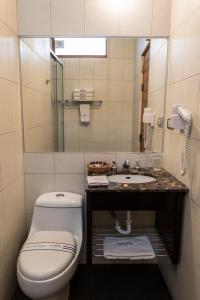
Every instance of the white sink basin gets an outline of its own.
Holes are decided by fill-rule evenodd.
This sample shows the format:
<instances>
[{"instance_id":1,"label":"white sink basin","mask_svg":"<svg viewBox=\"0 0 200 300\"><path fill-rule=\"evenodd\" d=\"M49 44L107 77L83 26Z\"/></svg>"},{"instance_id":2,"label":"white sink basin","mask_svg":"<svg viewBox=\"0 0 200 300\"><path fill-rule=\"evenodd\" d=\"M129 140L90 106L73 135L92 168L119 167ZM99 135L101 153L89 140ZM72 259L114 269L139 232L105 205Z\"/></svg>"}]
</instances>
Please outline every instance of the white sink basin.
<instances>
[{"instance_id":1,"label":"white sink basin","mask_svg":"<svg viewBox=\"0 0 200 300\"><path fill-rule=\"evenodd\" d=\"M109 182L125 184L136 183L146 183L155 181L156 179L150 176L142 175L111 175L113 176L108 176L108 180Z\"/></svg>"}]
</instances>

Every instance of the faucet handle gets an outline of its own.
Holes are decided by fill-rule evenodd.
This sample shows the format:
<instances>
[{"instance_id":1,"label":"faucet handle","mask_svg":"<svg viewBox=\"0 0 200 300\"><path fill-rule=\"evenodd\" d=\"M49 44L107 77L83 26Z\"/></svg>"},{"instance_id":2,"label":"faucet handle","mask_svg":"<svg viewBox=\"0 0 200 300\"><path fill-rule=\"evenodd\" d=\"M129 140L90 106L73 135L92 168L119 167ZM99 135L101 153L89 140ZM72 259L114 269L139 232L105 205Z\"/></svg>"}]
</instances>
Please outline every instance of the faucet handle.
<instances>
[{"instance_id":1,"label":"faucet handle","mask_svg":"<svg viewBox=\"0 0 200 300\"><path fill-rule=\"evenodd\" d=\"M141 170L141 167L139 159L138 158L135 162L134 169L138 170L137 171Z\"/></svg>"},{"instance_id":2,"label":"faucet handle","mask_svg":"<svg viewBox=\"0 0 200 300\"><path fill-rule=\"evenodd\" d=\"M130 166L130 161L129 160L125 160L123 164L123 168L126 169L128 169Z\"/></svg>"},{"instance_id":3,"label":"faucet handle","mask_svg":"<svg viewBox=\"0 0 200 300\"><path fill-rule=\"evenodd\" d=\"M113 173L117 172L117 167L118 169L117 164L117 163L116 159L113 159L112 162L111 170Z\"/></svg>"}]
</instances>

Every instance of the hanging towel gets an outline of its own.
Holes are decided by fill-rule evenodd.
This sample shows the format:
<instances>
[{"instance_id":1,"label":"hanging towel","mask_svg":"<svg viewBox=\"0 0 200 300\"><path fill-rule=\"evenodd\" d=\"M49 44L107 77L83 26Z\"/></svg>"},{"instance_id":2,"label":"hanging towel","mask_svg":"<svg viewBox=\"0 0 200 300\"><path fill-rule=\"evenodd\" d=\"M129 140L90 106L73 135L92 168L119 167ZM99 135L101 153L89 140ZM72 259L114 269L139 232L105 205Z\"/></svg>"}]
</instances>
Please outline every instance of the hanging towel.
<instances>
[{"instance_id":1,"label":"hanging towel","mask_svg":"<svg viewBox=\"0 0 200 300\"><path fill-rule=\"evenodd\" d=\"M151 259L155 258L155 254L151 244L149 240L146 236L139 236L135 237L105 237L104 240L104 257L108 259L128 259L132 260L145 259Z\"/></svg>"}]
</instances>

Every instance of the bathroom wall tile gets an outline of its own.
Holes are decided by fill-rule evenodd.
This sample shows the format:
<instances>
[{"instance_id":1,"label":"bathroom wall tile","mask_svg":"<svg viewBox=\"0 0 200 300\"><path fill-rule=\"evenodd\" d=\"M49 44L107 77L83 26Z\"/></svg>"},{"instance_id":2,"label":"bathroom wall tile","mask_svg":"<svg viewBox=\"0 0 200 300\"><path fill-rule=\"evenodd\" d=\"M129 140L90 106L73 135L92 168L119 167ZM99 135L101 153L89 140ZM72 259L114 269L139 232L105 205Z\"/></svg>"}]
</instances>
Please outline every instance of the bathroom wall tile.
<instances>
[{"instance_id":1,"label":"bathroom wall tile","mask_svg":"<svg viewBox=\"0 0 200 300\"><path fill-rule=\"evenodd\" d=\"M104 79L104 80L108 78L108 63L107 59L103 60L105 59L99 59L94 62L94 79Z\"/></svg>"},{"instance_id":2,"label":"bathroom wall tile","mask_svg":"<svg viewBox=\"0 0 200 300\"><path fill-rule=\"evenodd\" d=\"M24 187L24 181L22 175L11 184L5 189L3 190L1 195L2 197L2 205L3 215L2 217L3 221L2 231L2 247L5 249L9 244L11 240L14 241L15 237L18 245L22 242L22 238L24 237L25 229L25 210Z\"/></svg>"},{"instance_id":3,"label":"bathroom wall tile","mask_svg":"<svg viewBox=\"0 0 200 300\"><path fill-rule=\"evenodd\" d=\"M11 298L13 292L16 286L16 263L19 251L24 240L25 236L25 216L23 192L23 177L21 177L8 187L2 194L2 208L4 217L3 219L3 223L1 228L3 232L2 247L0 251L0 258L3 262L0 267L1 272L0 273L0 295L1 299Z\"/></svg>"},{"instance_id":4,"label":"bathroom wall tile","mask_svg":"<svg viewBox=\"0 0 200 300\"><path fill-rule=\"evenodd\" d=\"M0 134L7 133L17 130L21 128L21 120L20 99L19 88L16 84L9 81L8 80L0 79L0 93L1 97L0 103L2 108L0 112Z\"/></svg>"},{"instance_id":5,"label":"bathroom wall tile","mask_svg":"<svg viewBox=\"0 0 200 300\"><path fill-rule=\"evenodd\" d=\"M153 1L145 0L136 0L132 1L128 0L124 0L126 1L123 1L123 8L121 8L119 15L119 35L132 36L147 36L151 35L152 19L152 15ZM141 20L145 20L145 22L141 22Z\"/></svg>"},{"instance_id":6,"label":"bathroom wall tile","mask_svg":"<svg viewBox=\"0 0 200 300\"><path fill-rule=\"evenodd\" d=\"M198 179L200 175L200 171L199 167L200 163L200 141L195 141L194 153L193 157L194 163L195 161L193 168L193 173L192 190L192 198L194 201L200 205L200 193L199 184L197 184Z\"/></svg>"},{"instance_id":7,"label":"bathroom wall tile","mask_svg":"<svg viewBox=\"0 0 200 300\"><path fill-rule=\"evenodd\" d=\"M119 59L109 59L109 79L112 80L121 80L123 75L123 60Z\"/></svg>"},{"instance_id":8,"label":"bathroom wall tile","mask_svg":"<svg viewBox=\"0 0 200 300\"><path fill-rule=\"evenodd\" d=\"M186 6L186 17L189 18L196 10L197 12L197 8L198 10L200 6L200 1L198 0L189 0L191 1L187 1Z\"/></svg>"},{"instance_id":9,"label":"bathroom wall tile","mask_svg":"<svg viewBox=\"0 0 200 300\"><path fill-rule=\"evenodd\" d=\"M129 160L131 164L131 167L133 167L135 163L135 162L138 158L142 167L145 167L146 161L146 156L145 154L137 153L130 152L130 153L123 152L121 153L116 153L116 159L118 163L119 166L123 166L121 165L123 164L125 160Z\"/></svg>"},{"instance_id":10,"label":"bathroom wall tile","mask_svg":"<svg viewBox=\"0 0 200 300\"><path fill-rule=\"evenodd\" d=\"M188 259L183 259L178 270L178 276L177 288L179 292L179 295L177 299L186 300L191 298L192 299L198 299L200 293L199 286L198 281L199 283L200 277L199 275L189 262Z\"/></svg>"},{"instance_id":11,"label":"bathroom wall tile","mask_svg":"<svg viewBox=\"0 0 200 300\"><path fill-rule=\"evenodd\" d=\"M37 173L35 174L46 173L54 173L54 154L52 153L24 153L24 173L26 174L30 173L29 174Z\"/></svg>"},{"instance_id":12,"label":"bathroom wall tile","mask_svg":"<svg viewBox=\"0 0 200 300\"><path fill-rule=\"evenodd\" d=\"M64 57L63 62L64 62L63 75L64 81L65 79L69 79L71 80L79 78L80 66L80 60L77 58L69 58L65 59Z\"/></svg>"},{"instance_id":13,"label":"bathroom wall tile","mask_svg":"<svg viewBox=\"0 0 200 300\"><path fill-rule=\"evenodd\" d=\"M122 121L131 122L132 122L133 113L133 100L131 99L132 101L123 101L122 104Z\"/></svg>"},{"instance_id":14,"label":"bathroom wall tile","mask_svg":"<svg viewBox=\"0 0 200 300\"><path fill-rule=\"evenodd\" d=\"M17 27L17 1L9 0L5 1L7 2L7 18L8 26L17 33L18 28Z\"/></svg>"},{"instance_id":15,"label":"bathroom wall tile","mask_svg":"<svg viewBox=\"0 0 200 300\"><path fill-rule=\"evenodd\" d=\"M123 85L122 81L118 80L110 80L108 84L108 94L107 99L110 101L121 101L122 97L122 85ZM130 95L129 96L130 98Z\"/></svg>"},{"instance_id":16,"label":"bathroom wall tile","mask_svg":"<svg viewBox=\"0 0 200 300\"><path fill-rule=\"evenodd\" d=\"M0 157L1 167L2 183L2 187L4 188L14 181L16 177L20 176L23 172L23 155L22 140L22 136L21 132L14 132L8 134L0 135Z\"/></svg>"},{"instance_id":17,"label":"bathroom wall tile","mask_svg":"<svg viewBox=\"0 0 200 300\"><path fill-rule=\"evenodd\" d=\"M171 26L170 30L172 34L180 25L184 23L186 17L187 7L187 3L191 2L187 0L172 0L171 17Z\"/></svg>"},{"instance_id":18,"label":"bathroom wall tile","mask_svg":"<svg viewBox=\"0 0 200 300\"><path fill-rule=\"evenodd\" d=\"M108 51L109 58L116 59L120 58L124 58L124 43L122 43L120 38L113 38L109 40L109 53Z\"/></svg>"},{"instance_id":19,"label":"bathroom wall tile","mask_svg":"<svg viewBox=\"0 0 200 300\"><path fill-rule=\"evenodd\" d=\"M176 134L171 134L167 132L165 132L164 139L164 149L163 164L164 168L175 176L176 176L177 171L178 167L178 158L180 154L179 149L181 149L181 136L180 136ZM176 149L176 151L171 151L172 147L173 144L173 149Z\"/></svg>"},{"instance_id":20,"label":"bathroom wall tile","mask_svg":"<svg viewBox=\"0 0 200 300\"><path fill-rule=\"evenodd\" d=\"M83 174L84 172L84 153L56 153L55 156L55 173L78 174Z\"/></svg>"},{"instance_id":21,"label":"bathroom wall tile","mask_svg":"<svg viewBox=\"0 0 200 300\"><path fill-rule=\"evenodd\" d=\"M107 138L108 142L112 142L119 143L121 144L122 136L122 126L121 122L114 121L116 122L107 122Z\"/></svg>"},{"instance_id":22,"label":"bathroom wall tile","mask_svg":"<svg viewBox=\"0 0 200 300\"><path fill-rule=\"evenodd\" d=\"M0 22L0 46L1 44L0 51L0 57L2 62L1 64L0 73L0 77L16 82L20 81L19 80L19 68L18 47L18 40L16 36L13 31L10 30L4 23Z\"/></svg>"},{"instance_id":23,"label":"bathroom wall tile","mask_svg":"<svg viewBox=\"0 0 200 300\"><path fill-rule=\"evenodd\" d=\"M94 75L94 64L93 60L84 59L80 59L80 79L93 79Z\"/></svg>"},{"instance_id":24,"label":"bathroom wall tile","mask_svg":"<svg viewBox=\"0 0 200 300\"><path fill-rule=\"evenodd\" d=\"M107 121L110 122L117 121L115 122L120 122L122 119L122 103L120 101L112 102L111 101L107 103L107 111L109 112Z\"/></svg>"},{"instance_id":25,"label":"bathroom wall tile","mask_svg":"<svg viewBox=\"0 0 200 300\"><path fill-rule=\"evenodd\" d=\"M135 52L135 40L134 40L130 38L131 39L124 39L124 58L131 59L129 58L134 58Z\"/></svg>"},{"instance_id":26,"label":"bathroom wall tile","mask_svg":"<svg viewBox=\"0 0 200 300\"><path fill-rule=\"evenodd\" d=\"M184 38L185 30L185 25L181 26L171 35L169 43L170 43L169 52L169 62L168 60L169 66L169 78L167 82L172 83L179 80L183 78L183 74L184 54L184 46L185 42Z\"/></svg>"},{"instance_id":27,"label":"bathroom wall tile","mask_svg":"<svg viewBox=\"0 0 200 300\"><path fill-rule=\"evenodd\" d=\"M56 36L63 35L79 35L83 33L84 19L84 1L80 0L74 0L73 2L69 0L51 0L51 11L52 31L52 35L58 35Z\"/></svg>"},{"instance_id":28,"label":"bathroom wall tile","mask_svg":"<svg viewBox=\"0 0 200 300\"><path fill-rule=\"evenodd\" d=\"M162 36L163 34L167 36L169 35L170 29L170 23L171 5L171 1L167 0L154 0L153 3L153 12L152 31L152 36Z\"/></svg>"},{"instance_id":29,"label":"bathroom wall tile","mask_svg":"<svg viewBox=\"0 0 200 300\"><path fill-rule=\"evenodd\" d=\"M51 35L50 14L50 0L36 1L32 0L26 1L28 0L19 0L18 3L18 15L19 25L18 23L19 30L19 34L24 35L35 35L40 36Z\"/></svg>"},{"instance_id":30,"label":"bathroom wall tile","mask_svg":"<svg viewBox=\"0 0 200 300\"><path fill-rule=\"evenodd\" d=\"M0 18L3 22L7 22L7 1L5 0L1 0L0 3Z\"/></svg>"},{"instance_id":31,"label":"bathroom wall tile","mask_svg":"<svg viewBox=\"0 0 200 300\"><path fill-rule=\"evenodd\" d=\"M200 71L199 51L198 50L200 46L200 10L198 10L186 21L185 30L185 41L184 62L184 76L187 77L195 75L193 74L198 74Z\"/></svg>"},{"instance_id":32,"label":"bathroom wall tile","mask_svg":"<svg viewBox=\"0 0 200 300\"><path fill-rule=\"evenodd\" d=\"M107 141L107 127L106 123L102 122L94 122L93 127L93 141L96 142L103 142Z\"/></svg>"},{"instance_id":33,"label":"bathroom wall tile","mask_svg":"<svg viewBox=\"0 0 200 300\"><path fill-rule=\"evenodd\" d=\"M113 36L118 35L118 13L111 5L111 7L109 2L100 0L85 0L85 33L86 35L90 35Z\"/></svg>"},{"instance_id":34,"label":"bathroom wall tile","mask_svg":"<svg viewBox=\"0 0 200 300\"><path fill-rule=\"evenodd\" d=\"M122 145L124 142L128 143L127 142L131 143L133 138L132 137L132 122L122 122Z\"/></svg>"},{"instance_id":35,"label":"bathroom wall tile","mask_svg":"<svg viewBox=\"0 0 200 300\"><path fill-rule=\"evenodd\" d=\"M199 254L200 240L199 236L197 233L199 229L200 223L200 206L196 203L187 197L185 208L185 211L183 229L184 237L182 245L182 255L183 259L187 259L196 271L200 274L200 252Z\"/></svg>"},{"instance_id":36,"label":"bathroom wall tile","mask_svg":"<svg viewBox=\"0 0 200 300\"><path fill-rule=\"evenodd\" d=\"M83 195L85 194L85 183L83 174L55 174L55 191L59 192L64 191L79 193Z\"/></svg>"},{"instance_id":37,"label":"bathroom wall tile","mask_svg":"<svg viewBox=\"0 0 200 300\"><path fill-rule=\"evenodd\" d=\"M25 174L25 187L26 207L26 212L28 213L32 213L33 211L34 204L38 196L42 194L43 193L53 192L54 190L54 174Z\"/></svg>"},{"instance_id":38,"label":"bathroom wall tile","mask_svg":"<svg viewBox=\"0 0 200 300\"><path fill-rule=\"evenodd\" d=\"M132 59L124 59L123 63L123 67L122 76L123 80L128 80L132 81L134 78L134 60Z\"/></svg>"},{"instance_id":39,"label":"bathroom wall tile","mask_svg":"<svg viewBox=\"0 0 200 300\"><path fill-rule=\"evenodd\" d=\"M122 84L122 88L121 95L123 99L123 100L127 101L131 100L132 101L134 89L134 85L133 81L123 81Z\"/></svg>"}]
</instances>

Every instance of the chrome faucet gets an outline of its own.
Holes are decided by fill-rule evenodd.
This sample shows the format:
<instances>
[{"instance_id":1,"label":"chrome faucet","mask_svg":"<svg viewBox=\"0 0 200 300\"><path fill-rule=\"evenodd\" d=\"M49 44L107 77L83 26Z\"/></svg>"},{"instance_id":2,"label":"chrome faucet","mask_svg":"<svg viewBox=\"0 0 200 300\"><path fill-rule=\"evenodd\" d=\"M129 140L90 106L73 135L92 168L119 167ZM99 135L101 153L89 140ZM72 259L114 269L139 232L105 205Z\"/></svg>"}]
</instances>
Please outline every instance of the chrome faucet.
<instances>
[{"instance_id":1,"label":"chrome faucet","mask_svg":"<svg viewBox=\"0 0 200 300\"><path fill-rule=\"evenodd\" d=\"M111 171L113 174L117 173L118 168L117 165L117 161L114 159L112 162Z\"/></svg>"},{"instance_id":2,"label":"chrome faucet","mask_svg":"<svg viewBox=\"0 0 200 300\"><path fill-rule=\"evenodd\" d=\"M140 171L141 170L141 166L139 160L136 160L135 164L133 168L138 171Z\"/></svg>"},{"instance_id":3,"label":"chrome faucet","mask_svg":"<svg viewBox=\"0 0 200 300\"><path fill-rule=\"evenodd\" d=\"M122 168L128 170L130 167L130 161L129 160L125 160L122 166Z\"/></svg>"}]
</instances>

